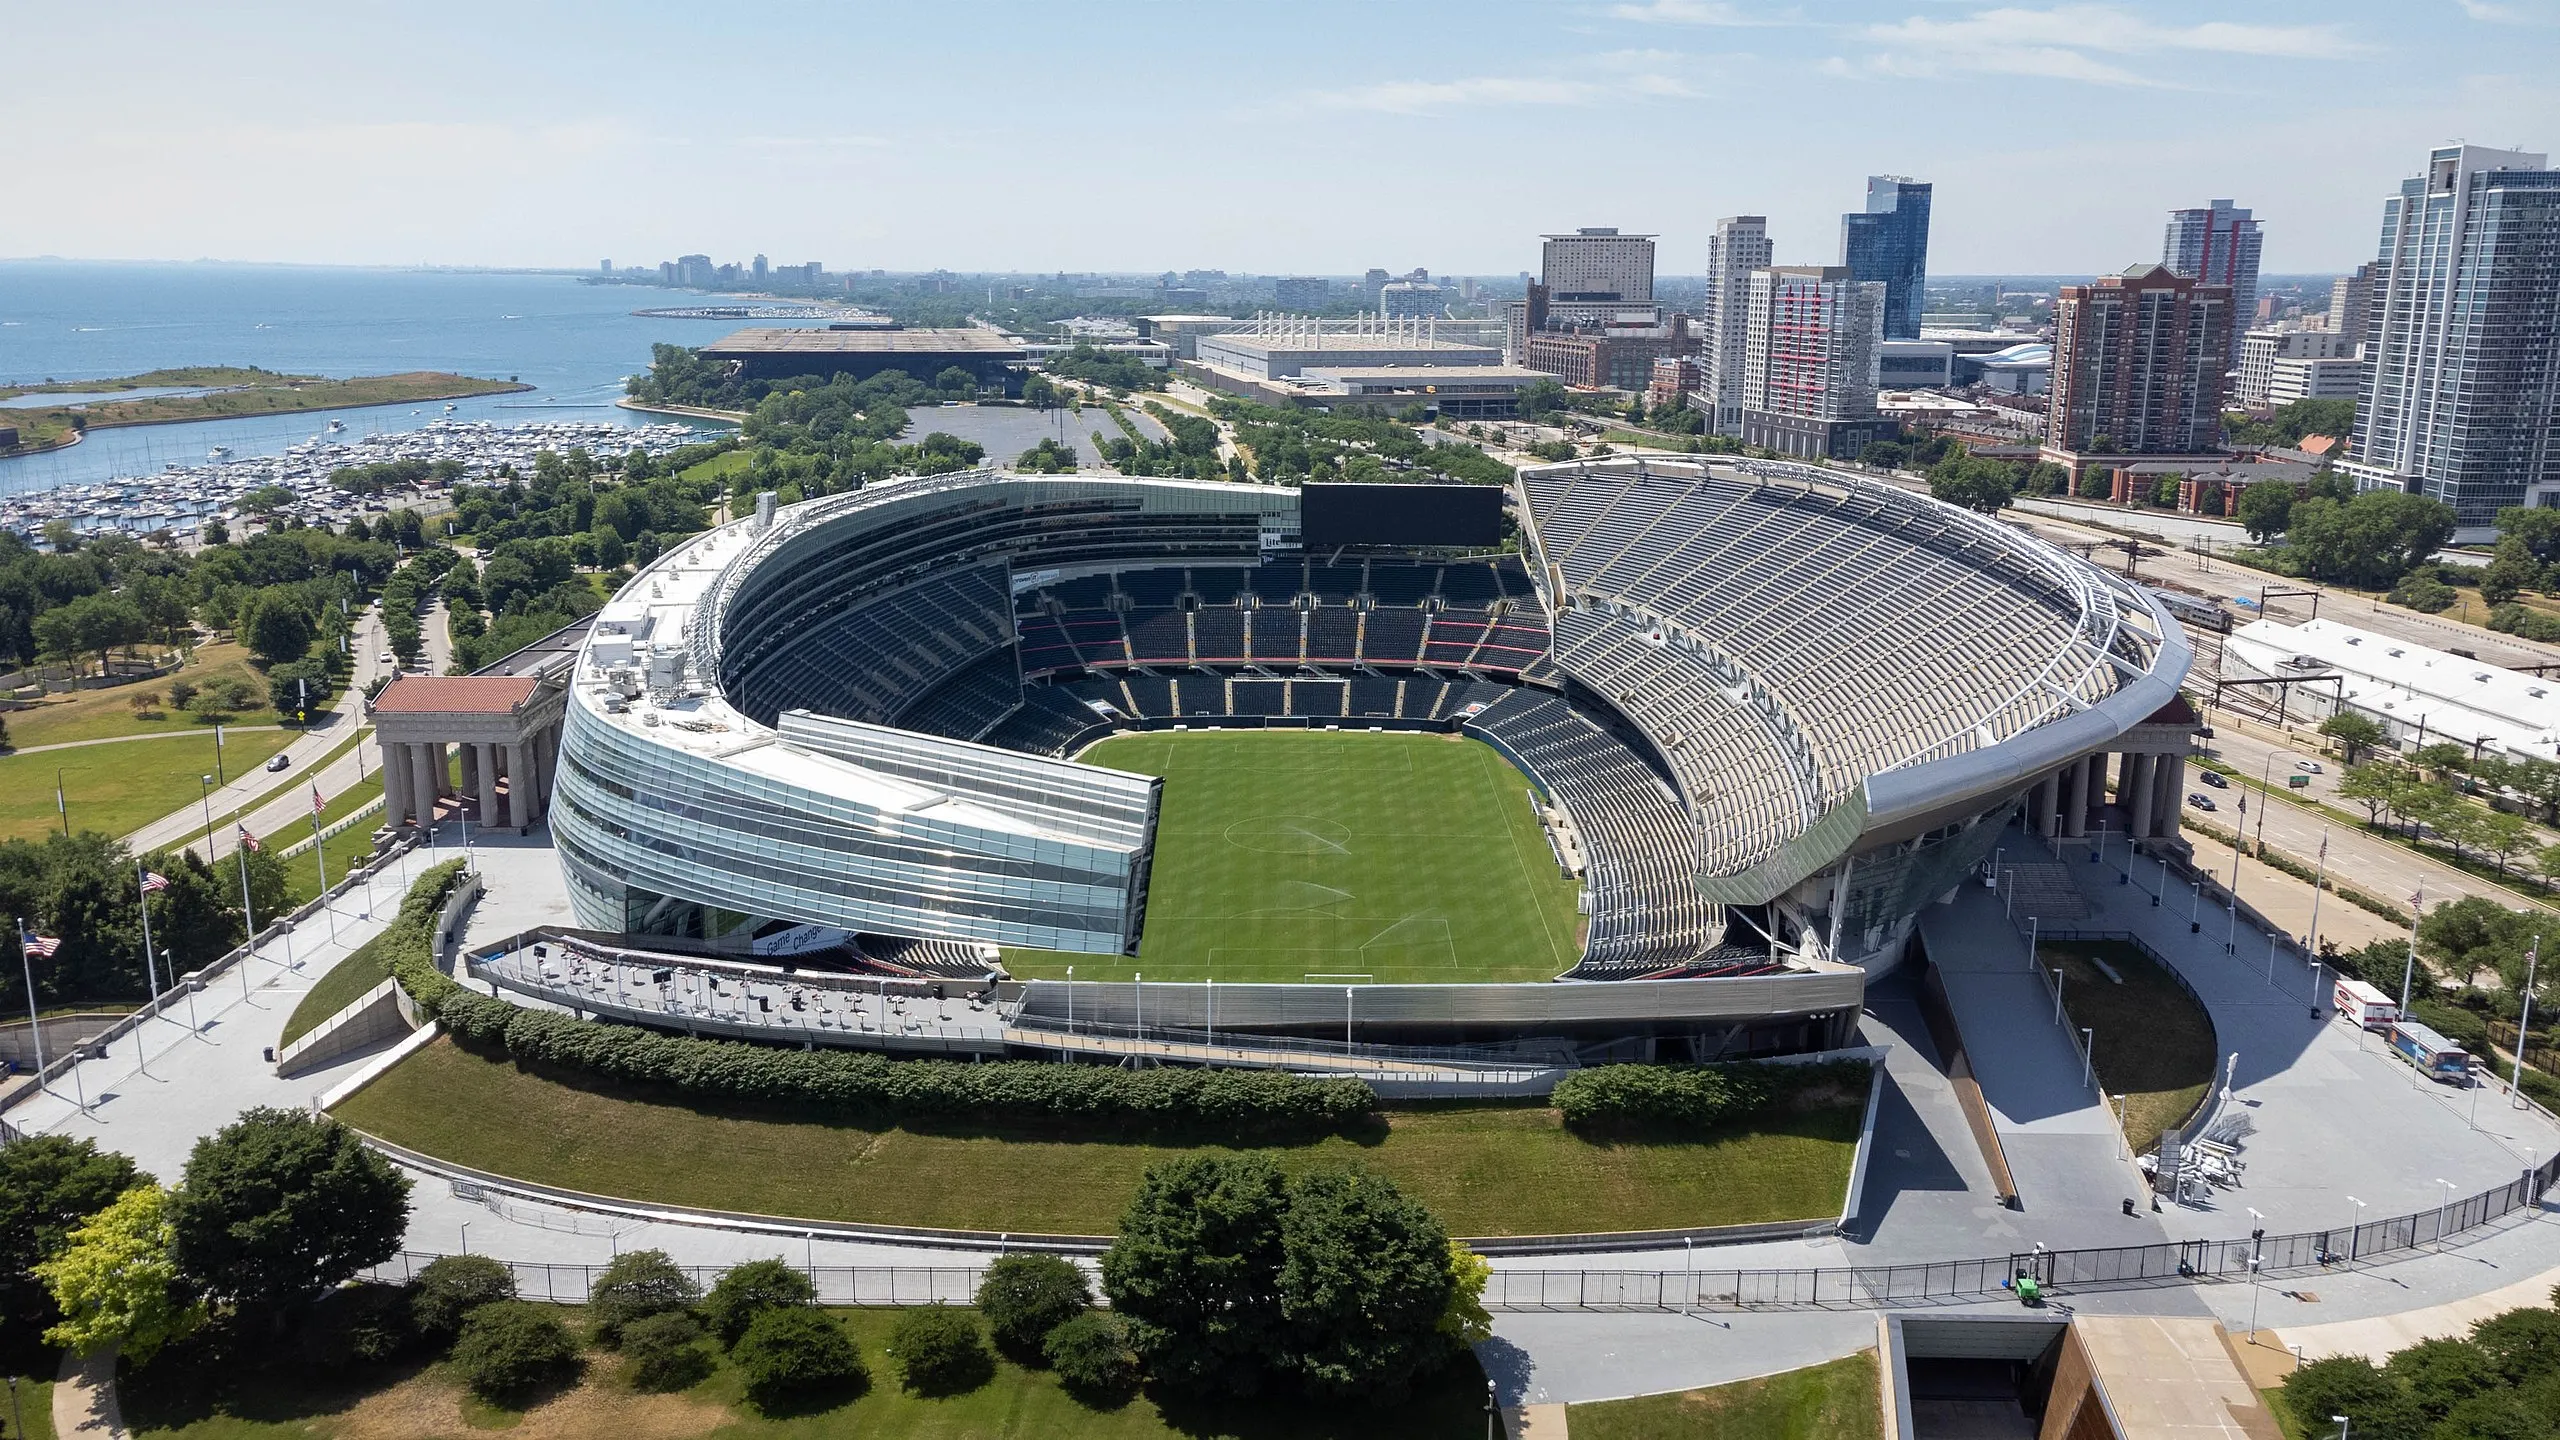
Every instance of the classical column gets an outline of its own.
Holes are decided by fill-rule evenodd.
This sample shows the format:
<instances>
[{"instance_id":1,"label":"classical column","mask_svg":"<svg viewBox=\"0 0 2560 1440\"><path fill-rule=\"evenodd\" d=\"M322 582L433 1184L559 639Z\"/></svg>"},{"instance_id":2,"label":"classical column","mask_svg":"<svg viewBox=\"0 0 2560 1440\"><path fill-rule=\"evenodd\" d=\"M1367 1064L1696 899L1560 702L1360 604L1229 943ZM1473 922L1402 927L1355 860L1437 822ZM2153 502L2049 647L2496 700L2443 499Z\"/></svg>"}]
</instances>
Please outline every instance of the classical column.
<instances>
[{"instance_id":1,"label":"classical column","mask_svg":"<svg viewBox=\"0 0 2560 1440\"><path fill-rule=\"evenodd\" d=\"M2028 791L2028 819L2031 832L2041 836L2050 834L2054 807L2054 794L2052 777L2046 776L2037 780Z\"/></svg>"},{"instance_id":2,"label":"classical column","mask_svg":"<svg viewBox=\"0 0 2560 1440\"><path fill-rule=\"evenodd\" d=\"M405 747L396 742L384 740L379 742L380 758L378 772L383 785L385 801L385 826L397 828L408 816L408 778Z\"/></svg>"},{"instance_id":3,"label":"classical column","mask_svg":"<svg viewBox=\"0 0 2560 1440\"><path fill-rule=\"evenodd\" d=\"M499 771L495 744L479 743L469 747L476 755L480 820L483 828L494 828L506 823L501 813L497 786Z\"/></svg>"},{"instance_id":4,"label":"classical column","mask_svg":"<svg viewBox=\"0 0 2560 1440\"><path fill-rule=\"evenodd\" d=\"M2120 784L2120 798L2128 808L2128 837L2149 836L2155 796L2152 780L2155 757L2146 753L2128 754L2125 775Z\"/></svg>"},{"instance_id":5,"label":"classical column","mask_svg":"<svg viewBox=\"0 0 2560 1440\"><path fill-rule=\"evenodd\" d=\"M2186 761L2184 755L2161 755L2154 760L2159 776L2152 834L2156 837L2176 837L2179 827L2179 808L2183 800Z\"/></svg>"},{"instance_id":6,"label":"classical column","mask_svg":"<svg viewBox=\"0 0 2560 1440\"><path fill-rule=\"evenodd\" d=\"M2087 767L2083 763L2076 761L2064 768L2062 775L2062 834L2068 838L2077 838L2085 833L2087 806L2086 801Z\"/></svg>"},{"instance_id":7,"label":"classical column","mask_svg":"<svg viewBox=\"0 0 2560 1440\"><path fill-rule=\"evenodd\" d=\"M2107 756L2104 751L2088 756L2085 763L2086 776L2085 791L2087 809L2082 818L2082 834L2086 833L2091 817L2104 805L2107 776Z\"/></svg>"},{"instance_id":8,"label":"classical column","mask_svg":"<svg viewBox=\"0 0 2560 1440\"><path fill-rule=\"evenodd\" d=\"M547 811L547 792L551 771L551 758L547 752L544 734L538 732L524 744L526 783L521 792L521 822L529 827L541 823Z\"/></svg>"},{"instance_id":9,"label":"classical column","mask_svg":"<svg viewBox=\"0 0 2560 1440\"><path fill-rule=\"evenodd\" d=\"M465 798L476 796L480 790L480 746L468 743L457 746L461 776L460 790Z\"/></svg>"},{"instance_id":10,"label":"classical column","mask_svg":"<svg viewBox=\"0 0 2560 1440\"><path fill-rule=\"evenodd\" d=\"M443 767L442 744L412 743L405 747L409 751L412 781L411 797L418 808L421 824L432 825L435 820L435 801L441 792L441 774Z\"/></svg>"}]
</instances>

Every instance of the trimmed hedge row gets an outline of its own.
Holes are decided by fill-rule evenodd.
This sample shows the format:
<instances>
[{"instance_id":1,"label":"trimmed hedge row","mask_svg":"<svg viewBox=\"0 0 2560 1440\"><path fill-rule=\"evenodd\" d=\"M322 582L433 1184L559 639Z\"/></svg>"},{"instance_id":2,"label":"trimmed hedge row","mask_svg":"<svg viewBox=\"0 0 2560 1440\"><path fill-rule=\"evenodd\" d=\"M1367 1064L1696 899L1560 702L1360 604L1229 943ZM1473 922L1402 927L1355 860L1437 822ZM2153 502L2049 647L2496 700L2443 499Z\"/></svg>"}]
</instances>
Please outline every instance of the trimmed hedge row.
<instances>
[{"instance_id":1,"label":"trimmed hedge row","mask_svg":"<svg viewBox=\"0 0 2560 1440\"><path fill-rule=\"evenodd\" d=\"M738 1041L690 1038L530 1009L470 991L436 969L430 951L434 918L460 869L458 861L423 876L402 906L402 918L384 935L390 968L414 1002L465 1048L548 1072L670 1088L689 1100L813 1107L843 1119L876 1123L922 1120L995 1122L1076 1121L1175 1131L1203 1126L1225 1134L1323 1134L1364 1121L1379 1108L1376 1093L1362 1080L1305 1078L1281 1072L1176 1069L1125 1070L1078 1064L1009 1061L978 1064L890 1058L852 1051L783 1049Z\"/></svg>"},{"instance_id":2,"label":"trimmed hedge row","mask_svg":"<svg viewBox=\"0 0 2560 1440\"><path fill-rule=\"evenodd\" d=\"M842 1117L883 1122L910 1120L1068 1120L1177 1129L1196 1124L1231 1131L1332 1131L1375 1111L1376 1094L1362 1081L1309 1079L1283 1073L1165 1068L1134 1070L1049 1062L1004 1061L981 1064L900 1060L847 1050L790 1050L742 1042L669 1036L631 1026L594 1023L458 991L438 1004L438 1017L461 1045L539 1069L588 1074L626 1083L666 1086L695 1099L818 1106Z\"/></svg>"},{"instance_id":3,"label":"trimmed hedge row","mask_svg":"<svg viewBox=\"0 0 2560 1440\"><path fill-rule=\"evenodd\" d=\"M1568 1125L1588 1129L1706 1129L1743 1119L1816 1089L1865 1087L1870 1081L1867 1061L1846 1061L1796 1065L1745 1063L1701 1066L1621 1064L1582 1069L1565 1077L1555 1089L1553 1100Z\"/></svg>"}]
</instances>

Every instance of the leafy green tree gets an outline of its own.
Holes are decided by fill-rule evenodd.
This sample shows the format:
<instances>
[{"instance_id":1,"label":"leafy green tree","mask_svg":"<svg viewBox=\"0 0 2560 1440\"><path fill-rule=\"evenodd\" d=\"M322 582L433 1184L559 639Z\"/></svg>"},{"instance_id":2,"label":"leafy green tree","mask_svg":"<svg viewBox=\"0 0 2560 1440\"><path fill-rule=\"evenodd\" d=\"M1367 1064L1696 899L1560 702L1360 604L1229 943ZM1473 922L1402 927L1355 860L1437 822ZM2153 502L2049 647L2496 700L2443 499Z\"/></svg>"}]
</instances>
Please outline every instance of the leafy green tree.
<instances>
[{"instance_id":1,"label":"leafy green tree","mask_svg":"<svg viewBox=\"0 0 2560 1440\"><path fill-rule=\"evenodd\" d=\"M938 374L935 382L936 388L948 394L966 396L975 394L977 384L976 377L964 367L950 366Z\"/></svg>"},{"instance_id":2,"label":"leafy green tree","mask_svg":"<svg viewBox=\"0 0 2560 1440\"><path fill-rule=\"evenodd\" d=\"M986 1318L998 1347L1019 1360L1036 1361L1047 1333L1092 1306L1091 1285L1081 1267L1061 1257L1047 1254L1005 1255L991 1264L974 1298L978 1309Z\"/></svg>"},{"instance_id":3,"label":"leafy green tree","mask_svg":"<svg viewBox=\"0 0 2560 1440\"><path fill-rule=\"evenodd\" d=\"M513 1273L505 1264L487 1256L464 1254L439 1257L421 1269L411 1286L411 1313L418 1331L431 1336L449 1336L457 1333L470 1314L485 1305L518 1297Z\"/></svg>"},{"instance_id":4,"label":"leafy green tree","mask_svg":"<svg viewBox=\"0 0 2560 1440\"><path fill-rule=\"evenodd\" d=\"M793 1306L766 1310L756 1316L733 1348L731 1358L742 1379L748 1399L769 1416L822 1407L838 1399L860 1393L869 1384L869 1374L849 1336L836 1320L814 1307Z\"/></svg>"},{"instance_id":5,"label":"leafy green tree","mask_svg":"<svg viewBox=\"0 0 2560 1440\"><path fill-rule=\"evenodd\" d=\"M1125 1320L1108 1312L1086 1311L1048 1331L1042 1343L1043 1359L1072 1393L1092 1404L1106 1408L1125 1400L1136 1388L1141 1375L1139 1358L1130 1345Z\"/></svg>"},{"instance_id":6,"label":"leafy green tree","mask_svg":"<svg viewBox=\"0 0 2560 1440\"><path fill-rule=\"evenodd\" d=\"M1062 444L1053 438L1044 438L1038 444L1022 453L1015 462L1017 469L1034 473L1053 474L1071 472L1078 467L1077 453L1073 447Z\"/></svg>"},{"instance_id":7,"label":"leafy green tree","mask_svg":"<svg viewBox=\"0 0 2560 1440\"><path fill-rule=\"evenodd\" d=\"M2352 1416L2354 1434L2377 1440L2417 1440L2425 1434L2423 1418L2409 1396L2393 1379L2362 1356L2338 1356L2311 1362L2292 1371L2279 1388L2285 1407L2306 1430L2326 1425L2329 1415Z\"/></svg>"},{"instance_id":8,"label":"leafy green tree","mask_svg":"<svg viewBox=\"0 0 2560 1440\"><path fill-rule=\"evenodd\" d=\"M2522 542L2528 554L2538 566L2547 566L2560 561L2560 510L2537 506L2506 507L2497 512L2494 522L2503 540L2514 539Z\"/></svg>"},{"instance_id":9,"label":"leafy green tree","mask_svg":"<svg viewBox=\"0 0 2560 1440\"><path fill-rule=\"evenodd\" d=\"M474 1395L499 1404L521 1402L575 1378L581 1366L577 1343L551 1308L519 1300L503 1300L476 1308L463 1323L448 1362Z\"/></svg>"},{"instance_id":10,"label":"leafy green tree","mask_svg":"<svg viewBox=\"0 0 2560 1440\"><path fill-rule=\"evenodd\" d=\"M2434 772L2440 776L2462 772L2466 768L2470 755L2469 748L2461 744L2441 741L2422 746L2411 755L2411 761L2423 770Z\"/></svg>"},{"instance_id":11,"label":"leafy green tree","mask_svg":"<svg viewBox=\"0 0 2560 1440\"><path fill-rule=\"evenodd\" d=\"M734 1346L757 1316L771 1309L815 1304L816 1290L808 1276L777 1258L744 1263L727 1270L711 1289L701 1306L714 1334L724 1346Z\"/></svg>"},{"instance_id":12,"label":"leafy green tree","mask_svg":"<svg viewBox=\"0 0 2560 1440\"><path fill-rule=\"evenodd\" d=\"M1516 402L1517 412L1521 418L1529 420L1543 420L1566 409L1568 400L1567 392L1559 382L1551 379L1543 379L1531 383L1519 392Z\"/></svg>"},{"instance_id":13,"label":"leafy green tree","mask_svg":"<svg viewBox=\"0 0 2560 1440\"><path fill-rule=\"evenodd\" d=\"M311 613L289 592L277 589L256 592L238 621L238 631L244 644L259 658L274 663L298 660L308 653L316 633Z\"/></svg>"},{"instance_id":14,"label":"leafy green tree","mask_svg":"<svg viewBox=\"0 0 2560 1440\"><path fill-rule=\"evenodd\" d=\"M129 1189L70 1232L62 1252L34 1267L61 1319L45 1331L46 1341L82 1355L114 1345L135 1364L145 1362L164 1344L185 1335L202 1322L203 1310L188 1299L175 1258L168 1193L147 1182Z\"/></svg>"},{"instance_id":15,"label":"leafy green tree","mask_svg":"<svg viewBox=\"0 0 2560 1440\"><path fill-rule=\"evenodd\" d=\"M2510 1385L2523 1385L2560 1371L2560 1310L2543 1307L2529 1307L2508 1311L2476 1323L2469 1338Z\"/></svg>"},{"instance_id":16,"label":"leafy green tree","mask_svg":"<svg viewBox=\"0 0 2560 1440\"><path fill-rule=\"evenodd\" d=\"M2498 970L2509 961L2519 962L2538 924L2531 916L2508 908L2484 896L2465 896L2432 909L2419 924L2420 952L2446 974L2467 981L2482 970Z\"/></svg>"},{"instance_id":17,"label":"leafy green tree","mask_svg":"<svg viewBox=\"0 0 2560 1440\"><path fill-rule=\"evenodd\" d=\"M634 1389L663 1392L685 1389L707 1376L713 1368L711 1357L699 1343L704 1328L689 1312L676 1311L645 1317L623 1328L620 1347Z\"/></svg>"},{"instance_id":18,"label":"leafy green tree","mask_svg":"<svg viewBox=\"0 0 2560 1440\"><path fill-rule=\"evenodd\" d=\"M2480 816L2474 841L2475 847L2497 859L2500 876L2504 876L2509 862L2517 855L2533 848L2535 837L2528 823L2520 816L2502 811L2490 811Z\"/></svg>"},{"instance_id":19,"label":"leafy green tree","mask_svg":"<svg viewBox=\"0 0 2560 1440\"><path fill-rule=\"evenodd\" d=\"M2379 723L2359 713L2342 710L2323 721L2316 732L2339 742L2346 763L2354 765L2363 751L2376 747L2385 741L2386 732Z\"/></svg>"},{"instance_id":20,"label":"leafy green tree","mask_svg":"<svg viewBox=\"0 0 2560 1440\"><path fill-rule=\"evenodd\" d=\"M1022 397L1025 404L1034 408L1044 409L1053 408L1058 402L1058 392L1056 386L1045 376L1035 375L1028 378L1024 384Z\"/></svg>"},{"instance_id":21,"label":"leafy green tree","mask_svg":"<svg viewBox=\"0 0 2560 1440\"><path fill-rule=\"evenodd\" d=\"M2241 492L2238 509L2238 519L2251 538L2261 544L2270 543L2285 530L2295 499L2294 486L2281 481L2263 481L2246 486Z\"/></svg>"},{"instance_id":22,"label":"leafy green tree","mask_svg":"<svg viewBox=\"0 0 2560 1440\"><path fill-rule=\"evenodd\" d=\"M2493 606L2509 603L2526 588L2539 588L2544 582L2544 565L2535 559L2525 540L2521 536L2509 535L2499 541L2490 564L2479 573L2479 587L2484 602Z\"/></svg>"},{"instance_id":23,"label":"leafy green tree","mask_svg":"<svg viewBox=\"0 0 2560 1440\"><path fill-rule=\"evenodd\" d=\"M898 1367L901 1387L913 1394L934 1397L960 1394L975 1390L994 1377L994 1362L973 1312L938 1304L905 1310L892 1325L888 1348Z\"/></svg>"},{"instance_id":24,"label":"leafy green tree","mask_svg":"<svg viewBox=\"0 0 2560 1440\"><path fill-rule=\"evenodd\" d=\"M1928 487L1933 498L1984 514L1995 513L2011 504L2015 494L2015 479L2010 467L1993 462L1970 461L1932 468Z\"/></svg>"},{"instance_id":25,"label":"leafy green tree","mask_svg":"<svg viewBox=\"0 0 2560 1440\"><path fill-rule=\"evenodd\" d=\"M1130 1344L1160 1383L1192 1393L1246 1396L1258 1393L1275 1361L1283 1335L1277 1281L1282 1260L1281 1221L1287 1204L1283 1177L1268 1160L1253 1154L1201 1154L1150 1167L1102 1264L1102 1283L1115 1311L1130 1323Z\"/></svg>"},{"instance_id":26,"label":"leafy green tree","mask_svg":"<svg viewBox=\"0 0 2560 1440\"><path fill-rule=\"evenodd\" d=\"M2103 500L2112 496L2113 476L2105 467L2092 465L2083 471L2077 484L2075 492L2081 499Z\"/></svg>"},{"instance_id":27,"label":"leafy green tree","mask_svg":"<svg viewBox=\"0 0 2560 1440\"><path fill-rule=\"evenodd\" d=\"M2364 805L2368 809L2369 823L2378 828L2386 815L2395 814L2400 801L2412 783L2397 766L2375 763L2350 766L2340 782L2339 791L2341 796Z\"/></svg>"},{"instance_id":28,"label":"leafy green tree","mask_svg":"<svg viewBox=\"0 0 2560 1440\"><path fill-rule=\"evenodd\" d=\"M125 1155L100 1151L91 1139L37 1134L0 1149L0 1368L10 1373L37 1373L40 1364L36 1352L43 1330L61 1319L46 1285L35 1276L34 1267L61 1254L76 1227L137 1183L137 1169Z\"/></svg>"},{"instance_id":29,"label":"leafy green tree","mask_svg":"<svg viewBox=\"0 0 2560 1440\"><path fill-rule=\"evenodd\" d=\"M243 1311L281 1317L330 1287L396 1255L407 1224L409 1181L341 1124L290 1110L261 1107L195 1144L171 1208L178 1265L192 1283Z\"/></svg>"},{"instance_id":30,"label":"leafy green tree","mask_svg":"<svg viewBox=\"0 0 2560 1440\"><path fill-rule=\"evenodd\" d=\"M1317 1172L1300 1176L1292 1186L1282 1232L1284 1255L1278 1286L1290 1367L1312 1394L1337 1399L1368 1397L1390 1402L1402 1399L1418 1377L1447 1359L1453 1348L1439 1326L1454 1287L1447 1235L1429 1212L1385 1178L1363 1172Z\"/></svg>"},{"instance_id":31,"label":"leafy green tree","mask_svg":"<svg viewBox=\"0 0 2560 1440\"><path fill-rule=\"evenodd\" d=\"M622 1328L648 1316L689 1309L702 1297L698 1286L663 1250L645 1249L619 1254L596 1279L589 1291L589 1310L598 1340L609 1346L617 1343Z\"/></svg>"}]
</instances>

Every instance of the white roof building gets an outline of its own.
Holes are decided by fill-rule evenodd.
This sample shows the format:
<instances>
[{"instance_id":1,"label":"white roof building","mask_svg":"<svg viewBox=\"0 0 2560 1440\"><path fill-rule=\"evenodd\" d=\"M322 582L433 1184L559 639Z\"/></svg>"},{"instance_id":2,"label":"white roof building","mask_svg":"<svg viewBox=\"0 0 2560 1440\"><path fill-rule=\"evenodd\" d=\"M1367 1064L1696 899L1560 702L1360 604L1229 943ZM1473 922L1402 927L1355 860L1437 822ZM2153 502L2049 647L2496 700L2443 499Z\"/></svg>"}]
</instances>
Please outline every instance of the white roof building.
<instances>
[{"instance_id":1,"label":"white roof building","mask_svg":"<svg viewBox=\"0 0 2560 1440\"><path fill-rule=\"evenodd\" d=\"M2540 677L2329 620L2317 619L2298 626L2260 620L2234 630L2225 646L2226 673L2257 676L2336 675L2343 679L2305 685L2295 695L2316 705L2332 699L2383 724L2396 742L2419 745L2441 741L2480 746L2483 752L2560 759L2560 678Z\"/></svg>"}]
</instances>

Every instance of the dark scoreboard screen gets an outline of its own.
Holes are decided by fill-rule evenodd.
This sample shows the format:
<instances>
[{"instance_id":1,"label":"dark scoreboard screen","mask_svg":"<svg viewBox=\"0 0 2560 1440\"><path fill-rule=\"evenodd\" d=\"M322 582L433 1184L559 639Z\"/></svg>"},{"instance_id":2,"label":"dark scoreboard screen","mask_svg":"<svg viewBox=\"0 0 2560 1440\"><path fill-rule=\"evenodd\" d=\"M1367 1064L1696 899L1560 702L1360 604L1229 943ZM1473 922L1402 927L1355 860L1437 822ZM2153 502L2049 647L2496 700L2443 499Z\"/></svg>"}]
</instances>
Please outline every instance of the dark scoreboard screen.
<instances>
[{"instance_id":1,"label":"dark scoreboard screen","mask_svg":"<svg viewBox=\"0 0 2560 1440\"><path fill-rule=\"evenodd\" d=\"M1301 488L1301 544L1310 550L1349 546L1409 546L1443 548L1496 547L1502 540L1504 488L1488 485L1322 483Z\"/></svg>"}]
</instances>

